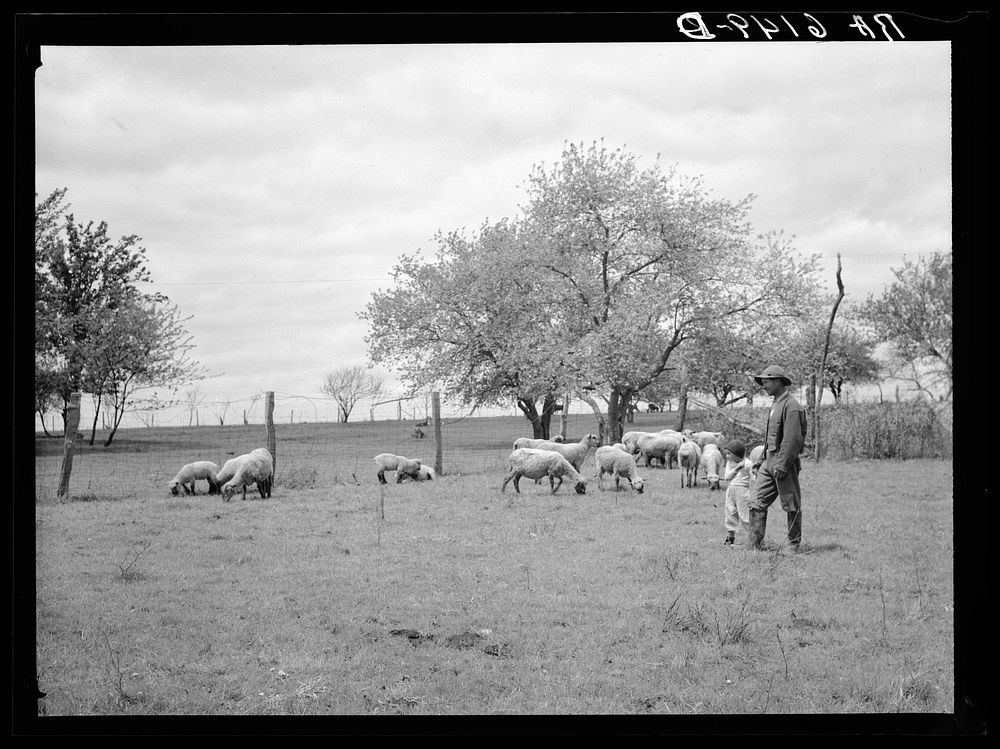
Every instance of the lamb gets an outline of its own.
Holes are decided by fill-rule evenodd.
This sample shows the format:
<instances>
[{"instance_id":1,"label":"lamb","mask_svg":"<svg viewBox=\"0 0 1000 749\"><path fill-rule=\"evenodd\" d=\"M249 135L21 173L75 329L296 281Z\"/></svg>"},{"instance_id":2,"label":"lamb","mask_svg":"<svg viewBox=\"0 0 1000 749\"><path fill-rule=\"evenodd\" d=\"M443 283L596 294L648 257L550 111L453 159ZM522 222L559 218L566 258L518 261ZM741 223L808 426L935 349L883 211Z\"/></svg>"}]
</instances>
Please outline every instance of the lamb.
<instances>
[{"instance_id":1,"label":"lamb","mask_svg":"<svg viewBox=\"0 0 1000 749\"><path fill-rule=\"evenodd\" d=\"M419 459L412 459L399 455L388 453L382 453L374 457L377 468L377 475L380 484L386 484L385 471L396 471L396 483L401 483L405 475L418 481L422 463Z\"/></svg>"},{"instance_id":2,"label":"lamb","mask_svg":"<svg viewBox=\"0 0 1000 749\"><path fill-rule=\"evenodd\" d=\"M432 467L422 463L418 471L415 475L412 475L405 473L400 474L404 479L418 481L431 481L436 480L436 472Z\"/></svg>"},{"instance_id":3,"label":"lamb","mask_svg":"<svg viewBox=\"0 0 1000 749\"><path fill-rule=\"evenodd\" d=\"M221 492L224 500L229 502L236 491L242 489L242 499L246 500L246 487L255 484L261 499L270 497L273 484L273 458L270 452L265 448L256 448L247 454L239 456L226 464L225 469L231 462L235 464L235 474L222 485Z\"/></svg>"},{"instance_id":4,"label":"lamb","mask_svg":"<svg viewBox=\"0 0 1000 749\"><path fill-rule=\"evenodd\" d=\"M586 494L586 478L579 473L565 456L555 451L530 448L514 449L507 460L508 472L501 487L501 494L505 491L506 484L513 480L515 491L519 494L519 480L523 477L538 479L548 475L550 481L551 493L555 494L563 482L564 478L568 478L575 483L575 491L579 494Z\"/></svg>"},{"instance_id":5,"label":"lamb","mask_svg":"<svg viewBox=\"0 0 1000 749\"><path fill-rule=\"evenodd\" d=\"M686 487L697 486L697 473L700 461L702 451L696 442L690 440L681 444L678 453L679 466L681 469L681 487L684 488L686 480Z\"/></svg>"},{"instance_id":6,"label":"lamb","mask_svg":"<svg viewBox=\"0 0 1000 749\"><path fill-rule=\"evenodd\" d=\"M704 445L700 460L700 467L705 473L710 490L715 490L720 489L721 478L725 472L725 458L719 446L713 442L709 442Z\"/></svg>"},{"instance_id":7,"label":"lamb","mask_svg":"<svg viewBox=\"0 0 1000 749\"><path fill-rule=\"evenodd\" d=\"M631 452L645 459L645 467L650 467L652 458L662 459L666 467L673 468L674 462L677 457L679 448L685 443L675 437L656 434L647 434L639 436Z\"/></svg>"},{"instance_id":8,"label":"lamb","mask_svg":"<svg viewBox=\"0 0 1000 749\"><path fill-rule=\"evenodd\" d=\"M587 434L577 442L563 443L551 441L544 441L534 446L534 449L546 450L556 452L564 456L577 472L581 471L584 463L591 450L600 446L600 438L593 434Z\"/></svg>"},{"instance_id":9,"label":"lamb","mask_svg":"<svg viewBox=\"0 0 1000 749\"><path fill-rule=\"evenodd\" d=\"M598 447L595 454L595 460L598 470L597 476L599 481L599 487L603 490L603 476L606 472L615 478L615 491L619 490L621 477L627 479L631 487L638 493L642 493L644 488L644 480L637 475L636 463L631 453L627 452L621 442L614 445Z\"/></svg>"},{"instance_id":10,"label":"lamb","mask_svg":"<svg viewBox=\"0 0 1000 749\"><path fill-rule=\"evenodd\" d=\"M211 461L196 461L183 466L169 483L168 488L173 495L178 495L181 488L185 494L196 495L196 480L208 480L208 494L218 494L220 490L220 484L218 478L219 466Z\"/></svg>"}]
</instances>

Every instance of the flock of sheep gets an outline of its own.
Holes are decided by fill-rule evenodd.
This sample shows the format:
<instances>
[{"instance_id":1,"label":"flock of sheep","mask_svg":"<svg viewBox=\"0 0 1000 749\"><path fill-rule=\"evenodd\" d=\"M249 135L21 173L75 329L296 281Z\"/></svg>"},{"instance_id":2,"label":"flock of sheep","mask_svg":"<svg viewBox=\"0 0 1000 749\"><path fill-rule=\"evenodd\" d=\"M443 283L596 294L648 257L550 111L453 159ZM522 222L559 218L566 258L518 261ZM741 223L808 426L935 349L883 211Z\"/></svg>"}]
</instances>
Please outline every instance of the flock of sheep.
<instances>
[{"instance_id":1,"label":"flock of sheep","mask_svg":"<svg viewBox=\"0 0 1000 749\"><path fill-rule=\"evenodd\" d=\"M602 491L605 474L614 478L615 490L619 492L623 479L635 492L642 493L645 480L637 474L640 461L649 469L656 461L667 468L679 467L681 487L696 487L699 473L703 474L711 490L719 489L726 463L722 450L725 440L723 433L665 430L656 433L634 431L626 432L619 443L602 447L596 434L587 434L577 442L566 443L557 437L552 440L521 438L514 441L501 491L511 482L518 494L520 478L528 478L539 482L548 476L551 492L555 494L567 478L578 494L585 494L588 479L582 474L583 465L593 449L597 472L593 475ZM273 480L273 457L266 448L257 448L250 452L227 461L221 468L211 461L198 461L184 465L167 485L172 494L195 494L195 481L207 480L209 494L220 494L227 502L240 490L245 501L247 487L255 485L261 498L270 497ZM396 484L406 480L423 481L436 479L435 470L416 459L390 453L382 453L374 457L379 484L386 484L386 472L396 472ZM750 454L751 463L758 462L762 447L758 446Z\"/></svg>"},{"instance_id":2,"label":"flock of sheep","mask_svg":"<svg viewBox=\"0 0 1000 749\"><path fill-rule=\"evenodd\" d=\"M186 494L195 494L196 481L202 480L208 481L208 494L221 494L225 501L230 501L237 491L242 490L242 498L246 500L246 487L255 485L261 498L270 497L273 483L273 457L268 449L261 447L227 461L220 470L218 465L210 461L198 461L184 465L167 486L174 496L182 491Z\"/></svg>"},{"instance_id":3,"label":"flock of sheep","mask_svg":"<svg viewBox=\"0 0 1000 749\"><path fill-rule=\"evenodd\" d=\"M565 479L571 480L578 495L586 492L587 478L581 473L583 465L591 450L595 450L596 477L602 490L604 475L614 477L616 491L620 490L622 479L639 494L643 491L645 480L637 474L640 461L648 468L656 461L670 469L677 465L681 470L681 488L696 486L699 473L703 474L711 490L720 489L726 463L722 448L726 440L722 432L698 432L667 429L656 433L631 431L623 434L621 442L602 447L597 435L587 434L578 442L569 443L525 438L515 439L507 464L507 473L501 487L502 493L510 481L519 494L519 479L524 478L539 480L548 475L552 494L557 491ZM756 447L750 454L750 462L757 462L763 447Z\"/></svg>"}]
</instances>

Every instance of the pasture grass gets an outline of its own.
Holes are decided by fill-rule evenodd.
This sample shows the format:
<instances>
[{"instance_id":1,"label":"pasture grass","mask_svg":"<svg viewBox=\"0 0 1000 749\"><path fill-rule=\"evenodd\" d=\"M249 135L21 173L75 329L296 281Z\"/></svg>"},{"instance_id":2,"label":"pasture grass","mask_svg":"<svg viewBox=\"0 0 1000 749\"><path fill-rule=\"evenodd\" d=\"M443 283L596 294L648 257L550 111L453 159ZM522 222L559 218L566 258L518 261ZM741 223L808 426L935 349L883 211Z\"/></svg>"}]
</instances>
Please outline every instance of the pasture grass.
<instances>
[{"instance_id":1,"label":"pasture grass","mask_svg":"<svg viewBox=\"0 0 1000 749\"><path fill-rule=\"evenodd\" d=\"M164 487L191 446L162 432L149 442L130 436L114 456L94 455L115 471L92 471L82 492L60 500L47 493L46 477L57 471L59 451L36 450L35 634L40 716L393 715L737 715L951 713L955 709L952 461L807 463L803 470L804 550L794 555L784 544L785 518L778 505L771 508L764 552L723 546L723 492L680 488L677 470L645 469L647 492L599 490L594 480L584 496L522 480L522 494L498 492L510 437L490 430L449 453L458 467L436 482L378 485L366 462L388 444L407 455L391 435L357 448L318 439L319 424L279 443L279 472L271 499L224 502L217 496L170 497ZM225 445L224 430L204 443Z\"/></svg>"}]
</instances>

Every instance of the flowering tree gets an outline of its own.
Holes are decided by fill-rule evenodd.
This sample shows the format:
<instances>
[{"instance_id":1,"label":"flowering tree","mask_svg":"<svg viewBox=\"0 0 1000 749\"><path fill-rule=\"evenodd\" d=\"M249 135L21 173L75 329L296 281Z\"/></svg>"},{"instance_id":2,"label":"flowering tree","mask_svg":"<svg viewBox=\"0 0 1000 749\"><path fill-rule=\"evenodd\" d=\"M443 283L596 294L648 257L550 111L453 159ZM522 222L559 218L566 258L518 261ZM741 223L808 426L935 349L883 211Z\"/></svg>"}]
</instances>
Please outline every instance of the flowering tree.
<instances>
[{"instance_id":1,"label":"flowering tree","mask_svg":"<svg viewBox=\"0 0 1000 749\"><path fill-rule=\"evenodd\" d=\"M816 257L800 257L780 234L753 236L746 220L751 198L735 203L711 197L701 183L654 167L640 169L634 156L595 144L589 148L569 144L553 169L534 168L528 180L528 201L518 218L485 225L472 239L458 233L439 234L437 260L425 263L420 255L404 255L392 273L396 288L374 294L362 317L369 322L369 354L375 362L393 362L413 386L443 383L448 392L476 404L514 399L533 424L535 436L547 436L547 425L534 406L541 399L543 414L566 391L592 405L605 441L619 440L625 415L642 392L659 382L677 348L724 326L763 317L795 319L815 298Z\"/></svg>"},{"instance_id":2,"label":"flowering tree","mask_svg":"<svg viewBox=\"0 0 1000 749\"><path fill-rule=\"evenodd\" d=\"M950 251L920 258L915 262L907 260L901 267L894 269L895 281L878 296L870 295L862 308L862 313L871 325L878 340L889 343L893 360L902 363L915 373L920 372L924 387L928 384L940 386L950 399L953 388L953 367L952 338L953 334L952 257Z\"/></svg>"}]
</instances>

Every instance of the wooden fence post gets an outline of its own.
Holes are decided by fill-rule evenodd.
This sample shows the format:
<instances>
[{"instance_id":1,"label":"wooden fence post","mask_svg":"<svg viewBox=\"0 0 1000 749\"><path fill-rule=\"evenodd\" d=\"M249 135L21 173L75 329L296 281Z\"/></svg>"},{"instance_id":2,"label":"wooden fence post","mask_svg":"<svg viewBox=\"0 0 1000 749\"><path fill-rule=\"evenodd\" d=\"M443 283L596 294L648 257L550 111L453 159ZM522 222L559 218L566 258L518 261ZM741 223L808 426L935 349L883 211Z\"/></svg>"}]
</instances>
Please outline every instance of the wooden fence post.
<instances>
[{"instance_id":1,"label":"wooden fence post","mask_svg":"<svg viewBox=\"0 0 1000 749\"><path fill-rule=\"evenodd\" d=\"M434 470L439 475L443 475L443 464L442 460L443 452L440 413L440 396L438 391L431 392L432 402L432 408L435 444L435 461Z\"/></svg>"},{"instance_id":2,"label":"wooden fence post","mask_svg":"<svg viewBox=\"0 0 1000 749\"><path fill-rule=\"evenodd\" d=\"M267 391L265 395L265 413L267 436L267 447L272 456L273 466L274 471L273 476L277 475L276 437L273 417L274 407L274 391Z\"/></svg>"},{"instance_id":3,"label":"wooden fence post","mask_svg":"<svg viewBox=\"0 0 1000 749\"><path fill-rule=\"evenodd\" d=\"M57 497L63 497L68 495L73 459L73 454L80 418L80 401L81 395L78 391L70 394L66 415L66 421L64 439L64 452L59 486L57 490Z\"/></svg>"}]
</instances>

